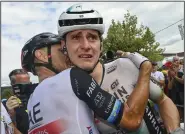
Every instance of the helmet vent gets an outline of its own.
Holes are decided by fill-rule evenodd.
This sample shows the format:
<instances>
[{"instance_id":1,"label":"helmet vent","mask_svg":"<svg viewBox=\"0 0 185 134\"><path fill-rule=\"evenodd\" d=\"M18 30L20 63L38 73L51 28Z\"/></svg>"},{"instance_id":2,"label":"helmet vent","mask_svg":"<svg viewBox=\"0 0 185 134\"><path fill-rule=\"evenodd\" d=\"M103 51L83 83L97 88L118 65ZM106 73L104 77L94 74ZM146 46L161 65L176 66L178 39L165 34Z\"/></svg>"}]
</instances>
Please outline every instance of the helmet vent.
<instances>
[{"instance_id":1,"label":"helmet vent","mask_svg":"<svg viewBox=\"0 0 185 134\"><path fill-rule=\"evenodd\" d=\"M45 35L41 35L40 38L48 38L50 36Z\"/></svg>"}]
</instances>

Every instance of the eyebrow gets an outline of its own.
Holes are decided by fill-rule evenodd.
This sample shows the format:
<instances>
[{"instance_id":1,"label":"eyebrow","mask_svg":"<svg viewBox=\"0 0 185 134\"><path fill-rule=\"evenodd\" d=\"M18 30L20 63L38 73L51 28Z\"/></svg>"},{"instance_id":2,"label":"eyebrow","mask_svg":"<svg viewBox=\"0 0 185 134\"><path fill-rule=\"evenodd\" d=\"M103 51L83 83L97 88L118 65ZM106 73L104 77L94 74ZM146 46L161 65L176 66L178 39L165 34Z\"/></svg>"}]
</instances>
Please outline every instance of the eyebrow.
<instances>
[{"instance_id":1,"label":"eyebrow","mask_svg":"<svg viewBox=\"0 0 185 134\"><path fill-rule=\"evenodd\" d=\"M82 31L78 31L80 32L70 34L73 36L73 35L77 35L82 34ZM87 32L87 34L94 35L94 36L98 36L98 34L94 33Z\"/></svg>"}]
</instances>

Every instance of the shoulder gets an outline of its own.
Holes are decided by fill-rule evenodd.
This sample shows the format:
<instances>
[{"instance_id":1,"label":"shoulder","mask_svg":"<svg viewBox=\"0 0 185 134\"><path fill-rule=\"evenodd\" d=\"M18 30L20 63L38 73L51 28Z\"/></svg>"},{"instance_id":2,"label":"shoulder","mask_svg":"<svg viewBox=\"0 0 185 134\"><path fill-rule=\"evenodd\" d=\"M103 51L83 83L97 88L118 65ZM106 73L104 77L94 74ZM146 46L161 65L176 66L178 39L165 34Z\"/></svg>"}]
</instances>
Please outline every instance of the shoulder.
<instances>
[{"instance_id":1,"label":"shoulder","mask_svg":"<svg viewBox=\"0 0 185 134\"><path fill-rule=\"evenodd\" d=\"M12 122L10 117L3 104L1 102L1 118L5 118L4 119L7 124L10 124Z\"/></svg>"},{"instance_id":2,"label":"shoulder","mask_svg":"<svg viewBox=\"0 0 185 134\"><path fill-rule=\"evenodd\" d=\"M133 63L129 58L125 57L123 58L118 58L115 60L111 62L104 64L105 65L111 65L113 64L122 65L120 66L125 65L135 65Z\"/></svg>"},{"instance_id":3,"label":"shoulder","mask_svg":"<svg viewBox=\"0 0 185 134\"><path fill-rule=\"evenodd\" d=\"M56 86L58 86L63 85L68 83L65 82L70 82L70 74L71 68L69 69L67 69L63 71L58 74L57 74L54 76L47 78L40 83L36 88L36 89L43 90L53 88Z\"/></svg>"},{"instance_id":4,"label":"shoulder","mask_svg":"<svg viewBox=\"0 0 185 134\"><path fill-rule=\"evenodd\" d=\"M157 71L157 74L162 75L164 74L160 71Z\"/></svg>"}]
</instances>

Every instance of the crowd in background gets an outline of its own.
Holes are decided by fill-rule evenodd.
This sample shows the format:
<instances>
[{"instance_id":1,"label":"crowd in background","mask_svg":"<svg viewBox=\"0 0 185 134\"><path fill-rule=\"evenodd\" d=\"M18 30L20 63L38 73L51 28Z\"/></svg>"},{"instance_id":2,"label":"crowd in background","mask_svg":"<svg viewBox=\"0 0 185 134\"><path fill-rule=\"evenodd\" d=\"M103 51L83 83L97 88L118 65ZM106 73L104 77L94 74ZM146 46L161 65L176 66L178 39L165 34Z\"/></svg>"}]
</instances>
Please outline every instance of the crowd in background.
<instances>
[{"instance_id":1,"label":"crowd in background","mask_svg":"<svg viewBox=\"0 0 185 134\"><path fill-rule=\"evenodd\" d=\"M165 63L159 70L164 77L164 79L163 90L168 97L175 103L178 108L181 120L184 121L184 59L180 59L178 56L174 56L172 60Z\"/></svg>"}]
</instances>

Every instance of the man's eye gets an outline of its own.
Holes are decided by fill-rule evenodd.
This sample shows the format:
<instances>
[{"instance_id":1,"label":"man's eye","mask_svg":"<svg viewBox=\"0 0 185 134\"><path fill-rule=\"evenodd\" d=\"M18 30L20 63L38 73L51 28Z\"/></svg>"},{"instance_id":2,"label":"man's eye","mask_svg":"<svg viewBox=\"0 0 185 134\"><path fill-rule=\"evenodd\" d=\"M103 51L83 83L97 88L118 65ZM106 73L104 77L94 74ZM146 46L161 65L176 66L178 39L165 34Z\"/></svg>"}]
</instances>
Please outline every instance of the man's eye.
<instances>
[{"instance_id":1,"label":"man's eye","mask_svg":"<svg viewBox=\"0 0 185 134\"><path fill-rule=\"evenodd\" d=\"M78 40L79 38L79 36L73 36L72 39L74 40Z\"/></svg>"},{"instance_id":2,"label":"man's eye","mask_svg":"<svg viewBox=\"0 0 185 134\"><path fill-rule=\"evenodd\" d=\"M95 40L97 40L97 37L95 36L89 36L88 39L92 41Z\"/></svg>"}]
</instances>

